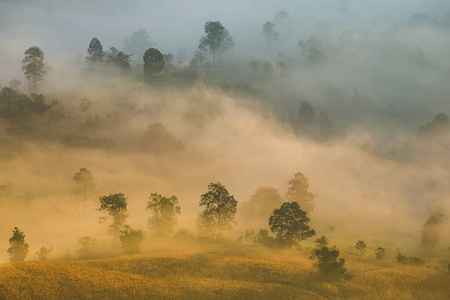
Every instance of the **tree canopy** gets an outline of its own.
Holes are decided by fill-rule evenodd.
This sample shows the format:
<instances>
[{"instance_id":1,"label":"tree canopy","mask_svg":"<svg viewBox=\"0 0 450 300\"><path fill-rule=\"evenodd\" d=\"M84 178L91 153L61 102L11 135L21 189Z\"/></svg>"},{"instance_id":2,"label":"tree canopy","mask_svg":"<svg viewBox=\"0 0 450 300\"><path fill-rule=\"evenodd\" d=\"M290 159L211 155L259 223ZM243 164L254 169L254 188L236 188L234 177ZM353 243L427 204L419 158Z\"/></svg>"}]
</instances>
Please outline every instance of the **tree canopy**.
<instances>
[{"instance_id":1,"label":"tree canopy","mask_svg":"<svg viewBox=\"0 0 450 300\"><path fill-rule=\"evenodd\" d=\"M95 36L91 41L88 47L87 51L89 55L90 56L86 57L86 61L89 63L97 64L101 63L105 54L103 51L103 48L101 42Z\"/></svg>"},{"instance_id":2,"label":"tree canopy","mask_svg":"<svg viewBox=\"0 0 450 300\"><path fill-rule=\"evenodd\" d=\"M296 202L300 205L301 209L309 214L313 211L315 206L314 201L317 196L309 191L309 181L307 177L299 172L295 174L294 173L294 177L288 181L288 186L289 184L288 190L285 196L285 200L289 202Z\"/></svg>"},{"instance_id":3,"label":"tree canopy","mask_svg":"<svg viewBox=\"0 0 450 300\"><path fill-rule=\"evenodd\" d=\"M224 230L228 230L234 222L235 215L237 211L237 202L234 197L234 196L229 193L225 186L224 186L218 182L216 183L210 183L208 186L208 192L202 195L200 201L199 206L205 206L204 210L199 215L197 219L197 224L199 228L199 232L208 232L214 235L216 232L220 237Z\"/></svg>"},{"instance_id":4,"label":"tree canopy","mask_svg":"<svg viewBox=\"0 0 450 300\"><path fill-rule=\"evenodd\" d=\"M204 29L206 36L202 37L199 45L199 49L208 49L213 55L213 65L216 66L216 55L220 54L234 47L234 43L233 39L226 28L218 21L209 21L205 23Z\"/></svg>"},{"instance_id":5,"label":"tree canopy","mask_svg":"<svg viewBox=\"0 0 450 300\"><path fill-rule=\"evenodd\" d=\"M47 73L44 69L44 53L41 48L37 47L38 46L33 46L26 50L24 59L22 61L22 69L26 77L29 82L31 91L36 92L38 87L38 82L43 80L44 76Z\"/></svg>"},{"instance_id":6,"label":"tree canopy","mask_svg":"<svg viewBox=\"0 0 450 300\"><path fill-rule=\"evenodd\" d=\"M103 217L99 220L102 222L106 221L108 219L112 219L112 223L109 225L108 232L116 237L117 237L120 231L123 227L128 216L127 209L127 199L122 192L115 194L111 194L108 196L103 196L99 198L100 204L100 208L97 210L107 213L107 217Z\"/></svg>"},{"instance_id":7,"label":"tree canopy","mask_svg":"<svg viewBox=\"0 0 450 300\"><path fill-rule=\"evenodd\" d=\"M149 48L151 49L146 50L143 57L144 63L144 75L149 76L153 79L153 76L159 73L164 69L165 63L164 58L162 54L158 49L154 48Z\"/></svg>"},{"instance_id":8,"label":"tree canopy","mask_svg":"<svg viewBox=\"0 0 450 300\"><path fill-rule=\"evenodd\" d=\"M154 236L160 238L169 236L173 234L173 230L177 223L176 217L181 213L181 209L178 203L177 197L173 195L169 197L167 197L157 193L152 193L147 204L147 210L151 211L151 215L148 220L148 224Z\"/></svg>"},{"instance_id":9,"label":"tree canopy","mask_svg":"<svg viewBox=\"0 0 450 300\"><path fill-rule=\"evenodd\" d=\"M305 211L302 210L297 202L285 202L279 209L275 209L269 219L269 225L272 232L276 233L278 241L283 245L289 247L299 242L315 235L315 231L308 226L309 220Z\"/></svg>"},{"instance_id":10,"label":"tree canopy","mask_svg":"<svg viewBox=\"0 0 450 300\"><path fill-rule=\"evenodd\" d=\"M9 258L10 261L23 261L28 253L29 251L29 246L25 241L25 235L18 227L14 227L13 234L13 236L9 239L9 243L10 247L7 250L8 253L10 257Z\"/></svg>"}]
</instances>

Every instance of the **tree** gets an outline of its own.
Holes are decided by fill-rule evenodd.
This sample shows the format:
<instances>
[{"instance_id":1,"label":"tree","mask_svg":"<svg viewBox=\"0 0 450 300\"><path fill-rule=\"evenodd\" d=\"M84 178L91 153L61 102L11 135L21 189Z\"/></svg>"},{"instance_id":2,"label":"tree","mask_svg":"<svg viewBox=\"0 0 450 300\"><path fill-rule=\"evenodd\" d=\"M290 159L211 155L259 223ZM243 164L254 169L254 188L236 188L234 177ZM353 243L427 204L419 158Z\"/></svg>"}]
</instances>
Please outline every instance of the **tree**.
<instances>
[{"instance_id":1,"label":"tree","mask_svg":"<svg viewBox=\"0 0 450 300\"><path fill-rule=\"evenodd\" d=\"M130 225L125 225L123 230L120 231L120 239L122 246L123 249L126 254L130 254L139 253L140 251L140 245L144 237L144 234L142 229L134 229L129 226Z\"/></svg>"},{"instance_id":2,"label":"tree","mask_svg":"<svg viewBox=\"0 0 450 300\"><path fill-rule=\"evenodd\" d=\"M214 21L209 21L205 23L204 29L206 36L201 38L199 46L199 49L208 49L213 55L213 65L216 66L216 55L224 52L230 49L234 46L233 40L227 29L218 21L212 22Z\"/></svg>"},{"instance_id":3,"label":"tree","mask_svg":"<svg viewBox=\"0 0 450 300\"><path fill-rule=\"evenodd\" d=\"M123 40L123 51L127 53L132 53L130 54L134 55L135 59L142 57L143 57L145 51L153 46L155 46L155 43L152 43L149 35L146 31L146 29L140 29L132 34L131 36Z\"/></svg>"},{"instance_id":4,"label":"tree","mask_svg":"<svg viewBox=\"0 0 450 300\"><path fill-rule=\"evenodd\" d=\"M385 248L379 247L376 249L375 250L376 259L378 260L383 260L385 258L386 254Z\"/></svg>"},{"instance_id":5,"label":"tree","mask_svg":"<svg viewBox=\"0 0 450 300\"><path fill-rule=\"evenodd\" d=\"M268 56L270 56L270 47L272 42L277 40L279 35L277 31L275 29L275 23L267 21L266 23L262 24L263 34L266 39L267 44L267 48Z\"/></svg>"},{"instance_id":6,"label":"tree","mask_svg":"<svg viewBox=\"0 0 450 300\"><path fill-rule=\"evenodd\" d=\"M35 255L36 259L41 260L47 260L48 258L48 256L52 250L45 247L41 247L38 252L37 250L35 253Z\"/></svg>"},{"instance_id":7,"label":"tree","mask_svg":"<svg viewBox=\"0 0 450 300\"><path fill-rule=\"evenodd\" d=\"M96 64L100 64L103 60L105 53L103 52L103 48L101 42L95 37L94 37L89 44L87 52L88 52L89 56L86 57L86 61L89 63Z\"/></svg>"},{"instance_id":8,"label":"tree","mask_svg":"<svg viewBox=\"0 0 450 300\"><path fill-rule=\"evenodd\" d=\"M163 124L159 123L149 124L146 131L142 134L141 139L141 151L145 152L149 152L158 155L177 152L183 148L183 144L171 134Z\"/></svg>"},{"instance_id":9,"label":"tree","mask_svg":"<svg viewBox=\"0 0 450 300\"><path fill-rule=\"evenodd\" d=\"M80 247L77 252L79 253L79 258L84 259L86 259L94 256L97 245L97 240L88 236L82 236L78 241L78 243Z\"/></svg>"},{"instance_id":10,"label":"tree","mask_svg":"<svg viewBox=\"0 0 450 300\"><path fill-rule=\"evenodd\" d=\"M131 58L134 54L127 54L122 51L120 51L116 48L111 46L110 51L105 52L105 62L114 66L124 69L129 69L131 68L130 64Z\"/></svg>"},{"instance_id":11,"label":"tree","mask_svg":"<svg viewBox=\"0 0 450 300\"><path fill-rule=\"evenodd\" d=\"M270 216L274 209L280 206L283 202L283 198L279 195L278 190L272 187L264 186L260 186L252 195L249 201L244 203L242 207L242 216L247 220L254 220L263 219L266 225L267 220Z\"/></svg>"},{"instance_id":12,"label":"tree","mask_svg":"<svg viewBox=\"0 0 450 300\"><path fill-rule=\"evenodd\" d=\"M152 193L147 204L147 210L151 210L151 215L148 221L149 228L153 231L153 235L158 238L165 237L172 235L174 228L177 224L176 216L180 214L180 207L178 203L177 197L173 195L169 197L166 197L160 194Z\"/></svg>"},{"instance_id":13,"label":"tree","mask_svg":"<svg viewBox=\"0 0 450 300\"><path fill-rule=\"evenodd\" d=\"M435 213L430 215L427 221L422 228L421 242L422 246L426 251L431 251L435 249L438 244L440 237L442 229L441 224L443 220L444 215L440 213Z\"/></svg>"},{"instance_id":14,"label":"tree","mask_svg":"<svg viewBox=\"0 0 450 300\"><path fill-rule=\"evenodd\" d=\"M269 219L269 225L272 232L276 233L279 243L284 246L290 247L302 240L304 240L315 235L315 231L308 226L310 220L307 216L306 212L302 210L297 202L285 202L279 209L275 209Z\"/></svg>"},{"instance_id":15,"label":"tree","mask_svg":"<svg viewBox=\"0 0 450 300\"><path fill-rule=\"evenodd\" d=\"M316 247L320 249L321 248L327 246L328 246L329 243L328 238L327 238L324 236L321 237L315 240Z\"/></svg>"},{"instance_id":16,"label":"tree","mask_svg":"<svg viewBox=\"0 0 450 300\"><path fill-rule=\"evenodd\" d=\"M288 186L289 184L288 190L285 196L285 200L288 202L297 202L303 210L309 214L313 211L315 206L314 201L317 196L309 191L309 181L307 177L302 174L303 173L297 172L291 180L288 181Z\"/></svg>"},{"instance_id":17,"label":"tree","mask_svg":"<svg viewBox=\"0 0 450 300\"><path fill-rule=\"evenodd\" d=\"M24 232L20 231L19 227L14 227L13 234L13 236L9 239L9 243L10 247L6 250L9 254L9 260L13 262L18 261L23 261L25 258L29 251L29 246L25 241L25 237Z\"/></svg>"},{"instance_id":18,"label":"tree","mask_svg":"<svg viewBox=\"0 0 450 300\"><path fill-rule=\"evenodd\" d=\"M346 273L346 268L344 267L345 263L345 259L339 257L339 250L335 246L331 248L327 246L323 246L319 248L313 249L313 257L317 259L316 265L320 274L322 278L333 281L338 279Z\"/></svg>"},{"instance_id":19,"label":"tree","mask_svg":"<svg viewBox=\"0 0 450 300\"><path fill-rule=\"evenodd\" d=\"M30 87L30 91L37 92L38 84L39 81L42 81L46 72L44 69L44 54L41 48L37 47L38 46L33 46L26 50L24 59L22 61L22 69L26 77L29 82Z\"/></svg>"},{"instance_id":20,"label":"tree","mask_svg":"<svg viewBox=\"0 0 450 300\"><path fill-rule=\"evenodd\" d=\"M115 238L117 238L120 231L123 227L128 216L127 209L127 199L122 192L115 194L111 194L108 196L103 196L99 198L100 204L100 208L97 210L107 213L107 216L100 218L100 222L103 223L108 219L112 219L112 221L108 228L108 232L114 235Z\"/></svg>"},{"instance_id":21,"label":"tree","mask_svg":"<svg viewBox=\"0 0 450 300\"><path fill-rule=\"evenodd\" d=\"M90 192L94 192L97 184L94 176L93 173L85 168L81 168L79 172L75 173L75 174L72 179L75 185L76 186L72 189L72 193L83 196L84 219L86 219L86 198L88 193Z\"/></svg>"},{"instance_id":22,"label":"tree","mask_svg":"<svg viewBox=\"0 0 450 300\"><path fill-rule=\"evenodd\" d=\"M150 76L152 80L154 75L159 73L163 70L165 65L164 58L162 54L158 49L154 48L149 48L151 49L146 50L143 57L144 63L144 73L146 76Z\"/></svg>"},{"instance_id":23,"label":"tree","mask_svg":"<svg viewBox=\"0 0 450 300\"><path fill-rule=\"evenodd\" d=\"M237 211L237 202L232 194L231 196L225 186L224 186L219 182L215 183L210 183L208 186L208 192L202 195L199 206L205 206L205 208L199 215L197 219L197 223L200 232L206 228L211 229L213 234L217 231L220 237L223 229L230 229L232 224L234 223L234 218Z\"/></svg>"},{"instance_id":24,"label":"tree","mask_svg":"<svg viewBox=\"0 0 450 300\"><path fill-rule=\"evenodd\" d=\"M364 241L360 240L359 239L355 246L356 249L358 253L358 255L362 257L365 254L366 250L366 243Z\"/></svg>"}]
</instances>

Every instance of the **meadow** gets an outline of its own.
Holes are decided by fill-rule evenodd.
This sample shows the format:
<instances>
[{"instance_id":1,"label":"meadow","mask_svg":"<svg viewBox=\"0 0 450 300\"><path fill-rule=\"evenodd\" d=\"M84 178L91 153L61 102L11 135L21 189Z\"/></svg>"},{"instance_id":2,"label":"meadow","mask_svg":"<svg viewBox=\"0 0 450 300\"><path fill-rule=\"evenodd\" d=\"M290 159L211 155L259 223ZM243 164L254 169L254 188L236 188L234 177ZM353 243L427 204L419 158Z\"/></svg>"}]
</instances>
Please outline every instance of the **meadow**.
<instances>
[{"instance_id":1,"label":"meadow","mask_svg":"<svg viewBox=\"0 0 450 300\"><path fill-rule=\"evenodd\" d=\"M312 260L308 259L311 250L305 249L300 250L272 249L254 246L224 243L224 244L188 246L184 245L174 248L159 249L147 254L85 260L68 259L64 260L30 261L0 264L0 299L448 299L450 295L450 284L449 275L433 269L419 266L401 265L390 260L380 261L343 254L348 272L346 278L336 282L328 282L321 279Z\"/></svg>"}]
</instances>

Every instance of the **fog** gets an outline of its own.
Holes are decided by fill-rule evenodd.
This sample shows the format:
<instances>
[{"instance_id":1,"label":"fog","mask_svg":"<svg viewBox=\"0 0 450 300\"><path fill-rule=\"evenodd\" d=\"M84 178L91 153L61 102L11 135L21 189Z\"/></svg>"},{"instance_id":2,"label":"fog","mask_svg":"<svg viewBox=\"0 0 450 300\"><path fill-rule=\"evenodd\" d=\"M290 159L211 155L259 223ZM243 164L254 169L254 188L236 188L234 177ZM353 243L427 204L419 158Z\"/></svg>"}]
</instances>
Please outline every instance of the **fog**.
<instances>
[{"instance_id":1,"label":"fog","mask_svg":"<svg viewBox=\"0 0 450 300\"><path fill-rule=\"evenodd\" d=\"M27 82L21 70L24 50L37 45L44 50L47 74L39 89L48 103L57 99L65 108L65 118L53 122L48 116L31 118L17 126L5 118L0 118L0 210L0 262L7 261L8 240L15 225L25 232L30 248L28 259L42 246L53 247L55 258L69 250L75 255L79 236L93 236L100 240L109 240L105 224L99 224L98 197L112 193L124 193L129 202L129 224L149 232L145 207L151 192L177 196L181 207L177 229L188 228L194 232L200 195L206 192L209 183L220 181L238 201L237 223L231 236L235 239L242 230L264 226L260 220L244 220L239 210L259 186L272 186L285 195L288 181L298 171L309 178L310 190L317 196L310 223L319 235L330 235L329 226L336 226L332 236L334 243L350 247L363 238L371 247L386 246L392 253L401 248L414 254L419 252L422 226L431 213L449 213L450 127L447 121L432 121L437 113L450 113L450 72L450 1L352 1L347 10L337 1L178 1L43 1L0 1L0 85L6 88L12 79L21 80L20 92L29 93ZM141 62L125 75L110 69L91 71L85 64L86 49L94 36L100 40L105 51L114 46L121 50L124 39L144 27L157 49L175 56L173 67L154 81L143 79ZM182 81L174 74L186 70L204 32L204 22L219 20L229 31L235 43L233 50L224 54L219 66L199 68L198 77ZM157 154L140 151L141 134L153 123L162 123L183 146L180 151ZM72 194L72 177L81 167L92 171L98 183L95 193L88 194L86 221L83 217L83 204L79 196ZM293 23L280 36L268 55L266 42L261 33L261 24L273 20L278 11L287 11ZM302 125L298 111L303 101L310 102L318 119L321 113L327 116L331 129L322 129L320 122ZM112 141L114 147L82 145L67 142L67 137L81 136ZM439 246L442 250L449 246L450 227L446 217ZM80 101L84 96L92 102L92 108L87 115L77 111ZM314 45L321 54L317 59L302 45ZM264 62L272 62L273 72L262 71ZM94 127L87 125L88 115L98 118ZM176 58L179 49L185 49L185 57ZM252 61L263 62L254 68L249 65Z\"/></svg>"}]
</instances>

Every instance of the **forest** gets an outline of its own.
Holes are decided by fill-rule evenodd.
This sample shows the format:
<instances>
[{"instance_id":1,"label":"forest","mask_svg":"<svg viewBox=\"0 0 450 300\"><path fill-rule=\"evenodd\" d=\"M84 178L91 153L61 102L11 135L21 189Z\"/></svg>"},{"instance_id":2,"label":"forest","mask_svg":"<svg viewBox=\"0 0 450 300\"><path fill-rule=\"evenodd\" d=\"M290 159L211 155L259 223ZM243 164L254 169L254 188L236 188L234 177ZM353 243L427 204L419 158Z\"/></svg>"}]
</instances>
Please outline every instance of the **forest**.
<instances>
[{"instance_id":1,"label":"forest","mask_svg":"<svg viewBox=\"0 0 450 300\"><path fill-rule=\"evenodd\" d=\"M449 83L450 75L450 2L430 1L363 2L346 0L298 1L228 3L202 0L179 3L175 1L140 1L125 6L122 1L73 2L43 0L35 1L0 1L0 299L275 299L445 299L450 297L450 197L450 119Z\"/></svg>"}]
</instances>

